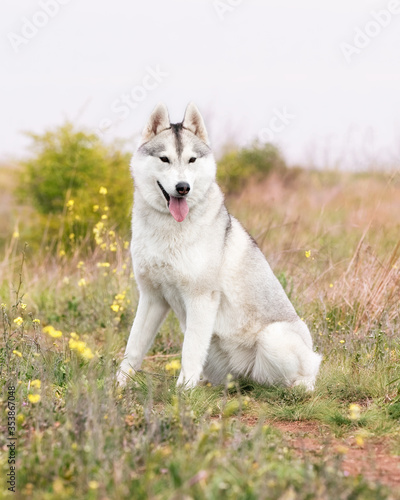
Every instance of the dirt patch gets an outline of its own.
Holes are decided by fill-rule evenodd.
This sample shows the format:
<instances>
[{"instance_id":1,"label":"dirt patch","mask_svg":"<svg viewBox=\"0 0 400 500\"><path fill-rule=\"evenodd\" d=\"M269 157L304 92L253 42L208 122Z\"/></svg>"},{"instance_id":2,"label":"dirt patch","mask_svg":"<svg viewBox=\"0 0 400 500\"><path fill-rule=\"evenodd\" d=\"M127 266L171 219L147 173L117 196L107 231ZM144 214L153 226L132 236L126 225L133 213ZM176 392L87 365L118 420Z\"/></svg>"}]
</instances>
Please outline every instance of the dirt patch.
<instances>
[{"instance_id":1,"label":"dirt patch","mask_svg":"<svg viewBox=\"0 0 400 500\"><path fill-rule=\"evenodd\" d=\"M292 448L301 456L305 457L311 455L322 457L326 460L336 460L340 457L340 466L345 474L354 476L361 475L369 481L376 482L392 487L400 488L400 457L390 454L390 438L368 438L358 434L350 435L340 439L334 437L328 427L316 422L267 422L272 426L278 428L285 436Z\"/></svg>"}]
</instances>

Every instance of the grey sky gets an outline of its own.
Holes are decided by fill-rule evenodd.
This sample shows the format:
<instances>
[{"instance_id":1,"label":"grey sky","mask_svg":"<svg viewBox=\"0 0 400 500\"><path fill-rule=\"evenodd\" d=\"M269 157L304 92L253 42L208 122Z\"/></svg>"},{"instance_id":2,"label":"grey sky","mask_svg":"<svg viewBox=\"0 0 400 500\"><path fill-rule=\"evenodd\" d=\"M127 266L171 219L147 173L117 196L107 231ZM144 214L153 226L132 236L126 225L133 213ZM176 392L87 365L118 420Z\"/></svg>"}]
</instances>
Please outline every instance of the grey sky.
<instances>
[{"instance_id":1,"label":"grey sky","mask_svg":"<svg viewBox=\"0 0 400 500\"><path fill-rule=\"evenodd\" d=\"M336 165L338 161L346 168L357 168L374 163L396 163L400 155L400 2L396 0L324 0L283 1L239 0L154 0L139 2L128 0L60 0L59 10L46 20L43 4L50 6L58 0L2 0L0 10L0 51L2 71L0 101L0 158L24 156L27 142L20 132L24 130L40 132L67 119L94 129L112 123L103 136L108 140L118 137L134 140L154 105L161 100L168 105L172 122L181 120L187 101L194 100L205 117L213 144L218 150L229 139L244 145L257 137L271 139L279 145L290 162L314 164L320 167ZM340 44L347 43L353 46L358 27L362 31L356 43L366 45L346 59ZM23 34L32 36L26 43L17 38ZM129 96L130 104L121 102Z\"/></svg>"}]
</instances>

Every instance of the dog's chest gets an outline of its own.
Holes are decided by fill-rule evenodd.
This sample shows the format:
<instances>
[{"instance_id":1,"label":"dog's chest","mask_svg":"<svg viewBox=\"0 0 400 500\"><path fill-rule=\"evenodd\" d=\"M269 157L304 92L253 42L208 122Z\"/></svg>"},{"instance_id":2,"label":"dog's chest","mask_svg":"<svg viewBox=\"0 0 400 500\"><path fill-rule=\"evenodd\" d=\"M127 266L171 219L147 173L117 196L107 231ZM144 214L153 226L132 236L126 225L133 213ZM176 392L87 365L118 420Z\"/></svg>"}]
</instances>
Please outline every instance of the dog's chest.
<instances>
[{"instance_id":1,"label":"dog's chest","mask_svg":"<svg viewBox=\"0 0 400 500\"><path fill-rule=\"evenodd\" d=\"M218 266L218 253L210 252L212 245L206 238L199 238L199 235L192 232L185 234L181 234L142 229L135 234L132 241L132 256L135 275L138 282L143 281L152 287L169 293L173 290L184 292L195 289L201 293L201 289L209 287Z\"/></svg>"}]
</instances>

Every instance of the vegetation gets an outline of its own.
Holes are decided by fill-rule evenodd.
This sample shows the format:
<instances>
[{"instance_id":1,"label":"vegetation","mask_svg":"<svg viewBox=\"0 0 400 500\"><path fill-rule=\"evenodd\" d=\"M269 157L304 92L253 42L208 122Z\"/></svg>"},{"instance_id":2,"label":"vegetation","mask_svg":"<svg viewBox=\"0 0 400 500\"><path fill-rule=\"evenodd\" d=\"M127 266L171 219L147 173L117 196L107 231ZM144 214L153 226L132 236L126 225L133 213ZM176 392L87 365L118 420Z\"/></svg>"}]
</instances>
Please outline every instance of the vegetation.
<instances>
[{"instance_id":1,"label":"vegetation","mask_svg":"<svg viewBox=\"0 0 400 500\"><path fill-rule=\"evenodd\" d=\"M85 220L73 245L69 239L55 245L57 252L30 244L29 233L9 235L0 258L1 389L3 405L0 444L4 450L0 460L2 498L59 499L284 499L373 499L400 498L390 474L372 477L365 469L360 476L348 457L371 454L376 446L385 446L386 459L396 461L400 451L400 344L399 340L400 292L399 228L400 176L363 175L300 171L276 168L264 178L249 176L245 189L226 198L230 209L255 237L300 314L309 325L317 348L325 356L314 394L295 388L264 387L247 380L229 380L221 387L202 386L186 393L175 389L182 339L178 323L172 313L167 319L140 371L122 391L116 386L115 376L138 301L124 228L125 210L113 213L113 177L99 177L87 203L84 184L65 182L52 208L36 208L44 216L58 212L59 222L66 224L75 213ZM8 445L5 411L9 386L16 386L17 460L17 493L7 495ZM311 430L294 436L288 426L309 425ZM109 206L109 218L100 210L93 215L92 205ZM74 200L73 210L65 209L70 198ZM100 187L106 188L108 194L99 194ZM97 156L87 150L88 159Z\"/></svg>"}]
</instances>

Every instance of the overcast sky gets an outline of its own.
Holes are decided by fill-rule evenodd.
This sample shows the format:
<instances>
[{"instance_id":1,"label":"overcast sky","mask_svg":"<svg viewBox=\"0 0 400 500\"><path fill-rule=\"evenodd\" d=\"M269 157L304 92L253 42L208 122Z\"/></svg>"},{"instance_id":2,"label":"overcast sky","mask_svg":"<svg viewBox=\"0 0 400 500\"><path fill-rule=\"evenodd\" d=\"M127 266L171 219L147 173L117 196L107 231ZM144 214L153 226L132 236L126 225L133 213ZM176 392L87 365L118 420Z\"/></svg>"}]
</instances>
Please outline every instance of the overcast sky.
<instances>
[{"instance_id":1,"label":"overcast sky","mask_svg":"<svg viewBox=\"0 0 400 500\"><path fill-rule=\"evenodd\" d=\"M264 141L271 140L279 145L290 163L300 163L322 167L339 165L345 168L360 168L372 164L399 164L400 150L400 1L396 0L218 0L150 0L141 2L129 0L1 0L0 19L1 92L0 97L0 160L25 155L28 142L21 132L25 130L41 133L47 128L62 124L67 119L101 133L106 140L125 137L133 150L137 135L155 104L162 100L169 106L171 121L180 121L187 103L193 99L205 117L213 144L218 152L228 140L244 145L257 138Z\"/></svg>"}]
</instances>

